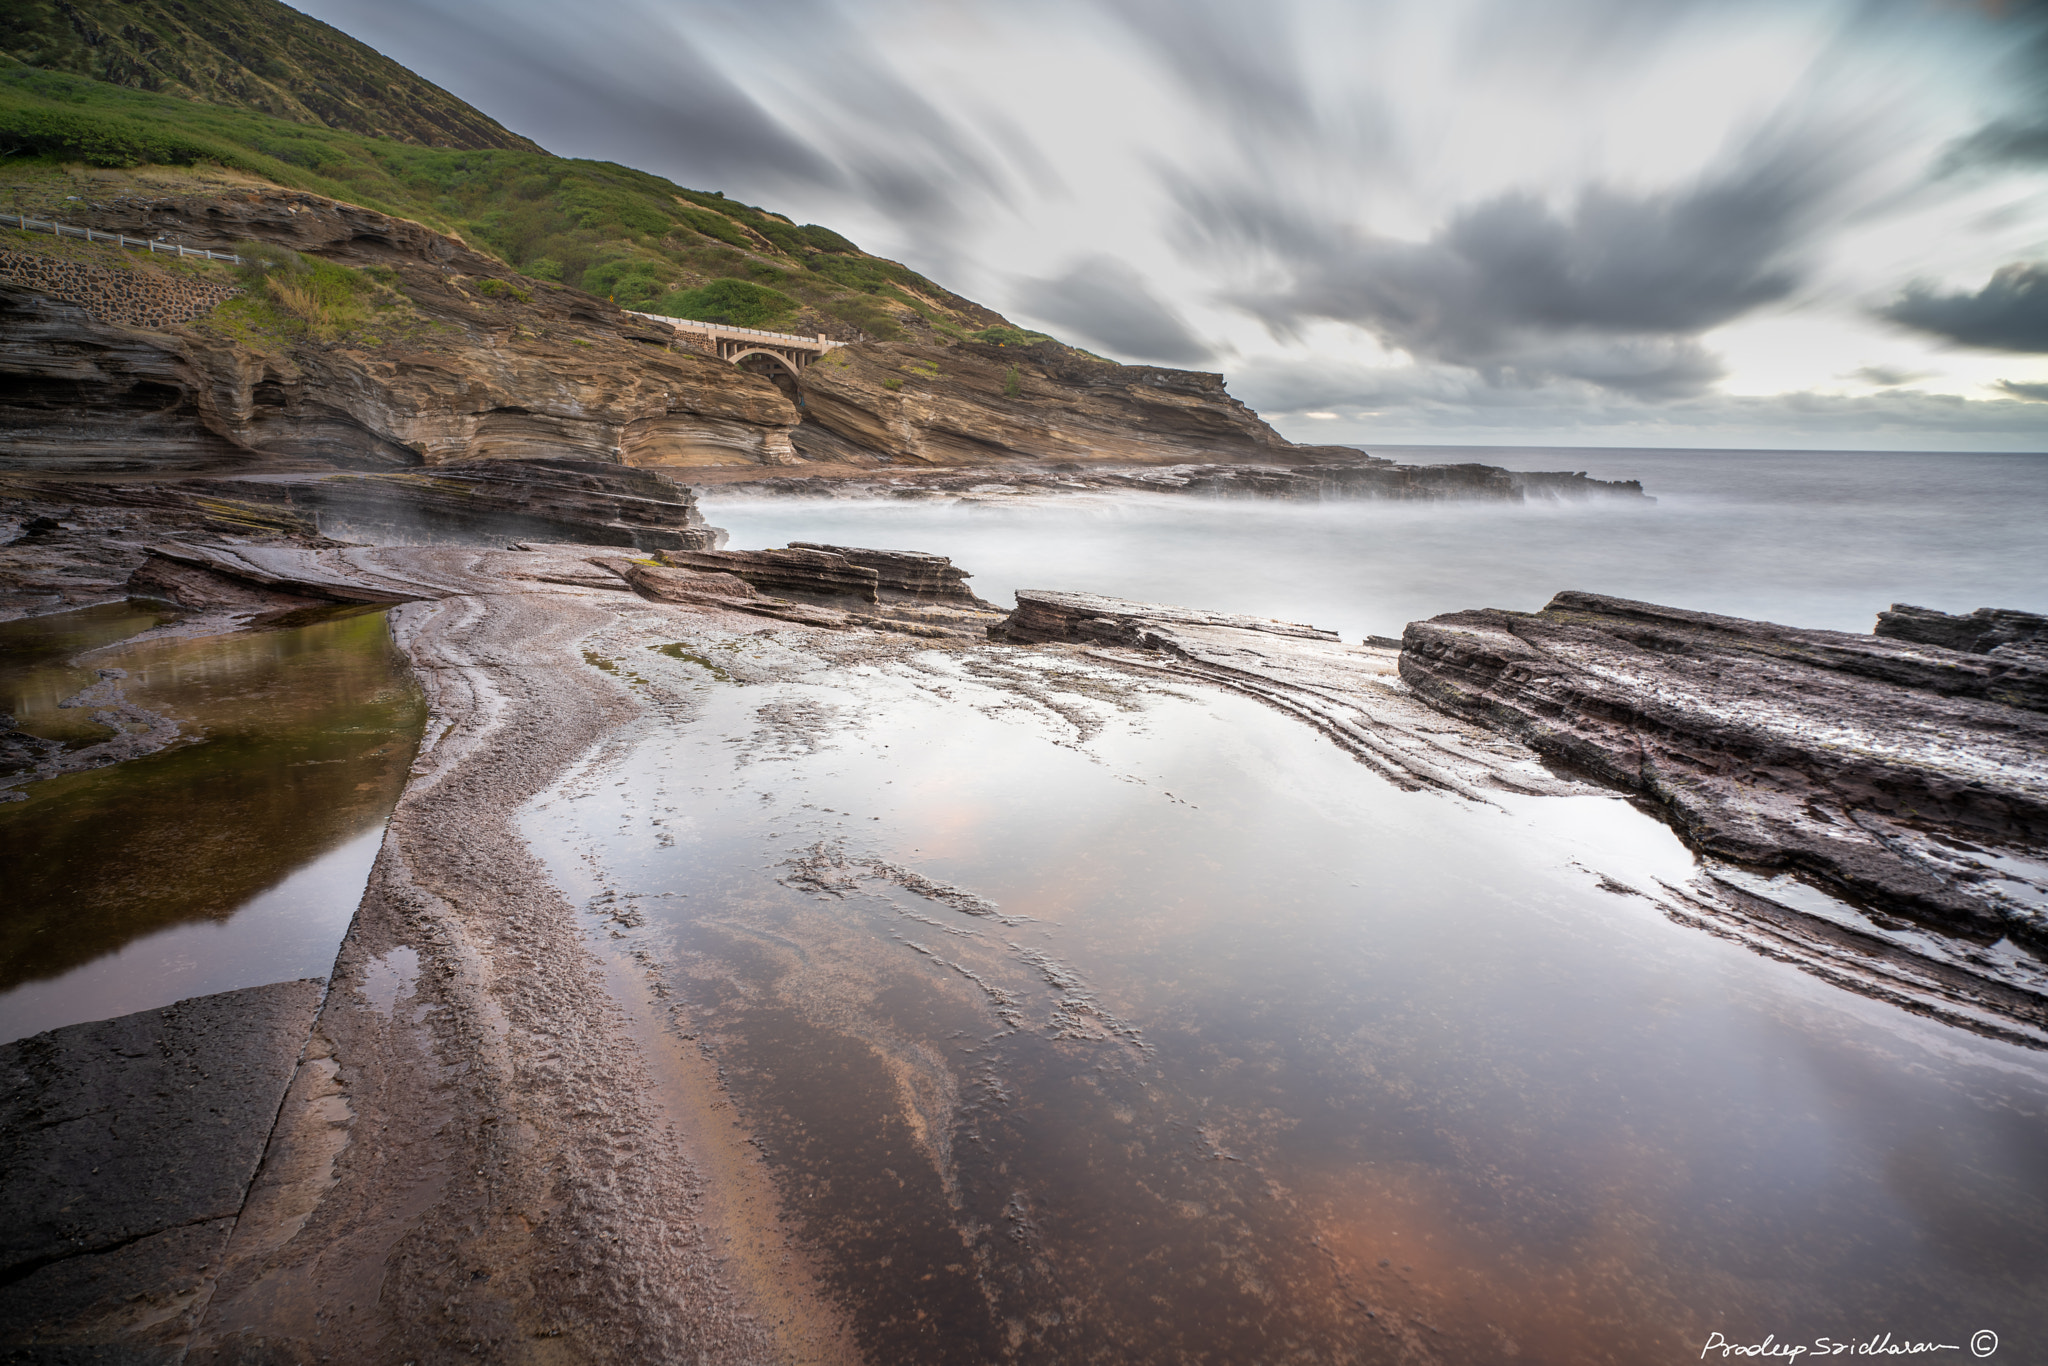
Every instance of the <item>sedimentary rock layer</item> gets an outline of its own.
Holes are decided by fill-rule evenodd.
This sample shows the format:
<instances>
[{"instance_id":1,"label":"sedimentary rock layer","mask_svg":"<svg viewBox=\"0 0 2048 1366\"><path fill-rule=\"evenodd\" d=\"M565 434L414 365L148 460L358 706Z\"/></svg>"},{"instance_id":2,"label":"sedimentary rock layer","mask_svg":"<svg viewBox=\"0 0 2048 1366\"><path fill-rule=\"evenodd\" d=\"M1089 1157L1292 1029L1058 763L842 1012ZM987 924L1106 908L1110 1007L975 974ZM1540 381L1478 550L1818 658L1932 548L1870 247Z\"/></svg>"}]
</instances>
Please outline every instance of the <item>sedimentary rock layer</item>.
<instances>
[{"instance_id":1,"label":"sedimentary rock layer","mask_svg":"<svg viewBox=\"0 0 2048 1366\"><path fill-rule=\"evenodd\" d=\"M1027 589L1017 591L1018 608L989 632L991 639L1016 645L1053 643L1110 648L1109 659L1241 691L1314 726L1370 767L1404 788L1436 788L1484 801L1486 789L1558 795L1588 789L1545 771L1527 748L1469 724L1451 723L1416 700L1395 676L1397 653L1381 645L1345 645L1332 630L1271 619L1214 613L1090 594Z\"/></svg>"},{"instance_id":2,"label":"sedimentary rock layer","mask_svg":"<svg viewBox=\"0 0 2048 1366\"><path fill-rule=\"evenodd\" d=\"M132 587L186 603L187 596L169 581L179 573L159 556L141 580L131 579L152 546L172 543L220 549L268 545L319 547L350 541L505 545L511 541L560 541L646 550L668 547L716 548L725 534L705 523L691 492L657 471L596 462L537 460L474 463L384 475L310 472L252 479L119 480L0 479L0 618L118 599ZM260 598L249 601L252 612L280 605ZM218 593L208 607L229 605Z\"/></svg>"},{"instance_id":3,"label":"sedimentary rock layer","mask_svg":"<svg viewBox=\"0 0 2048 1366\"><path fill-rule=\"evenodd\" d=\"M1811 873L1880 908L1970 935L2048 942L2037 880L2024 870L2048 845L2048 674L2028 662L1889 638L1791 628L1569 591L1535 614L1488 610L1456 613L1409 625L1402 641L1401 675L1421 696L1451 715L1497 728L1602 780L1652 799L1697 847L1726 859Z\"/></svg>"},{"instance_id":4,"label":"sedimentary rock layer","mask_svg":"<svg viewBox=\"0 0 2048 1366\"><path fill-rule=\"evenodd\" d=\"M833 351L805 369L800 377L805 423L792 437L804 458L828 464L938 466L984 465L1019 460L1058 460L1109 463L1168 463L1193 459L1291 461L1297 449L1226 392L1221 374L1118 365L1053 346L1019 348L963 343L950 346L906 343L869 343Z\"/></svg>"},{"instance_id":5,"label":"sedimentary rock layer","mask_svg":"<svg viewBox=\"0 0 2048 1366\"><path fill-rule=\"evenodd\" d=\"M499 458L568 458L652 466L789 463L797 412L772 383L713 358L671 348L668 334L598 299L518 275L458 241L411 222L301 192L255 188L241 193L124 200L92 207L89 226L228 250L250 240L286 246L348 266L373 268L390 284L392 309L343 333L312 327L257 336L244 324L196 321L147 329L98 321L92 300L68 301L61 287L0 283L0 431L16 469L57 472L225 471L294 461L373 470Z\"/></svg>"},{"instance_id":6,"label":"sedimentary rock layer","mask_svg":"<svg viewBox=\"0 0 2048 1366\"><path fill-rule=\"evenodd\" d=\"M237 1220L321 999L323 983L312 979L246 989L47 1032L0 1047L0 1283L0 1347L31 1360L178 1361Z\"/></svg>"},{"instance_id":7,"label":"sedimentary rock layer","mask_svg":"<svg viewBox=\"0 0 2048 1366\"><path fill-rule=\"evenodd\" d=\"M2000 671L2014 664L2048 670L2048 616L2009 609L1980 609L1963 616L1905 604L1895 604L1887 611L1878 614L1875 636L1942 646L1951 649L1989 656L1993 670Z\"/></svg>"},{"instance_id":8,"label":"sedimentary rock layer","mask_svg":"<svg viewBox=\"0 0 2048 1366\"><path fill-rule=\"evenodd\" d=\"M870 604L877 602L878 571L853 563L839 554L819 550L793 548L780 550L742 551L666 550L659 558L671 567L734 575L764 592L844 599Z\"/></svg>"},{"instance_id":9,"label":"sedimentary rock layer","mask_svg":"<svg viewBox=\"0 0 2048 1366\"><path fill-rule=\"evenodd\" d=\"M877 592L881 601L948 602L985 609L990 607L965 585L971 575L955 566L949 558L920 552L878 550L798 541L790 543L789 549L815 551L836 555L853 565L875 571Z\"/></svg>"}]
</instances>

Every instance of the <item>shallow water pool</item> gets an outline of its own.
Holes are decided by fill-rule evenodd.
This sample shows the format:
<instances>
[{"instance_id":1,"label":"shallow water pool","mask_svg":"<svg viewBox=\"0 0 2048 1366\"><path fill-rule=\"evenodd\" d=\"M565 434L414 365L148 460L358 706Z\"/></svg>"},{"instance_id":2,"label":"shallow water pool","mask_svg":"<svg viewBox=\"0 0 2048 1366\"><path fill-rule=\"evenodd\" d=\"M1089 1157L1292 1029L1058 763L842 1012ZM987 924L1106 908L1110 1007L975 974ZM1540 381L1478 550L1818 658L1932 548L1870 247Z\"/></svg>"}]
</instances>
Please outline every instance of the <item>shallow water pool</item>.
<instances>
[{"instance_id":1,"label":"shallow water pool","mask_svg":"<svg viewBox=\"0 0 2048 1366\"><path fill-rule=\"evenodd\" d=\"M175 618L152 604L133 603L0 624L0 704L26 733L80 747L106 740L114 728L94 721L95 706L62 706L110 669L127 703L176 722L179 734L168 747L124 762L26 784L21 801L0 803L0 839L9 869L5 911L0 913L0 1041L205 994L328 972L358 900L424 723L425 707L378 610L348 609L294 615L257 630L195 638L125 639Z\"/></svg>"},{"instance_id":2,"label":"shallow water pool","mask_svg":"<svg viewBox=\"0 0 2048 1366\"><path fill-rule=\"evenodd\" d=\"M1618 799L1507 797L1488 804L1392 788L1309 730L1244 698L1193 687L1162 687L1051 653L928 654L749 685L730 663L769 646L708 634L667 657L611 663L687 699L534 803L525 829L586 913L591 937L670 1023L670 1043L713 1061L826 1285L873 1361L1695 1361L1706 1341L1925 1340L1961 1344L1988 1328L2014 1347L2048 1339L2048 1075L2041 1055L1955 1031L1847 992L1667 917L1658 898L1696 870L1669 830Z\"/></svg>"}]
</instances>

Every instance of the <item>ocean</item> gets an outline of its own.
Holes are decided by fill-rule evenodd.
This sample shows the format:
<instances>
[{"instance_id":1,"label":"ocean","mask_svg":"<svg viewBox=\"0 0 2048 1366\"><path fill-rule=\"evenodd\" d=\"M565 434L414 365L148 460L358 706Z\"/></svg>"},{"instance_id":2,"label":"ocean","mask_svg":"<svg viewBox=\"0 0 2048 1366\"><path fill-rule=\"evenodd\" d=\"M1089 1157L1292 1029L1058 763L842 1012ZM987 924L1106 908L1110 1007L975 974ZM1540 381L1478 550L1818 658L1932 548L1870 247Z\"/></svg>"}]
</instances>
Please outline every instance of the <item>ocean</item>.
<instances>
[{"instance_id":1,"label":"ocean","mask_svg":"<svg viewBox=\"0 0 2048 1366\"><path fill-rule=\"evenodd\" d=\"M705 512L743 550L802 540L943 553L971 572L980 595L1006 608L1018 587L1080 590L1205 609L1278 617L1336 629L1347 639L1398 635L1405 622L1478 606L1536 611L1557 590L1578 589L1799 626L1868 632L1878 611L1897 601L1962 613L1984 605L2048 612L2048 454L1659 450L1607 448L1371 447L1372 453L1415 464L1486 463L1521 470L1576 470L1607 480L1638 479L1654 502L1490 503L1291 502L1122 493L938 503L706 497Z\"/></svg>"}]
</instances>

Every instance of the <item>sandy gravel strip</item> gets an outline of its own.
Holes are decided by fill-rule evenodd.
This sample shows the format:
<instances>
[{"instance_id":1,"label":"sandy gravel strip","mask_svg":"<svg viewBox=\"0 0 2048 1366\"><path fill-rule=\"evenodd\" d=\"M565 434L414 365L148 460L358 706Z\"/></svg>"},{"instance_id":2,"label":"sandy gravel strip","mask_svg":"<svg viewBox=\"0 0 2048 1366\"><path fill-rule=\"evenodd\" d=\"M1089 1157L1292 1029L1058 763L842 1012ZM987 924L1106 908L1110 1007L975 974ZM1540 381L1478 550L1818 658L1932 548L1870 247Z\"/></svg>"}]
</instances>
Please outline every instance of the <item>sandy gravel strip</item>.
<instances>
[{"instance_id":1,"label":"sandy gravel strip","mask_svg":"<svg viewBox=\"0 0 2048 1366\"><path fill-rule=\"evenodd\" d=\"M518 807L641 712L629 691L581 659L580 642L625 611L650 610L638 598L533 579L533 553L440 548L373 552L357 569L433 597L394 609L393 628L430 697L430 726L333 976L332 985L188 1361L748 1362L833 1357L829 1342L791 1349L710 1250L698 1172L651 1079L674 1061L651 1057L562 896L513 826ZM341 556L324 556L329 573L345 572ZM786 1314L790 1287L773 1296Z\"/></svg>"}]
</instances>

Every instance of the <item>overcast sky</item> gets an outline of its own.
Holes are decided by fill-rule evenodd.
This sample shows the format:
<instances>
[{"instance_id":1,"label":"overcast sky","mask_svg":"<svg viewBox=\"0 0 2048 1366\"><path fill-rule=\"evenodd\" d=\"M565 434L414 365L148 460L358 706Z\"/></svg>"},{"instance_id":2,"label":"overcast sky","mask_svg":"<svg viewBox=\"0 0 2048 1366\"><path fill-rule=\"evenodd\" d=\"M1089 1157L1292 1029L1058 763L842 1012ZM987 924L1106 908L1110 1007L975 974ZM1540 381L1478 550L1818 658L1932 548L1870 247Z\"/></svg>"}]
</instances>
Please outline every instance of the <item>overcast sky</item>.
<instances>
[{"instance_id":1,"label":"overcast sky","mask_svg":"<svg viewBox=\"0 0 2048 1366\"><path fill-rule=\"evenodd\" d=\"M618 161L833 228L1025 323L1118 359L1224 371L1234 392L1299 441L2048 450L2048 0L1170 0L743 0L312 0L300 4L560 154Z\"/></svg>"}]
</instances>

